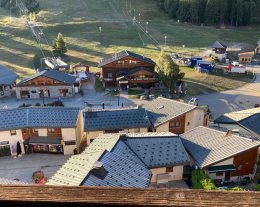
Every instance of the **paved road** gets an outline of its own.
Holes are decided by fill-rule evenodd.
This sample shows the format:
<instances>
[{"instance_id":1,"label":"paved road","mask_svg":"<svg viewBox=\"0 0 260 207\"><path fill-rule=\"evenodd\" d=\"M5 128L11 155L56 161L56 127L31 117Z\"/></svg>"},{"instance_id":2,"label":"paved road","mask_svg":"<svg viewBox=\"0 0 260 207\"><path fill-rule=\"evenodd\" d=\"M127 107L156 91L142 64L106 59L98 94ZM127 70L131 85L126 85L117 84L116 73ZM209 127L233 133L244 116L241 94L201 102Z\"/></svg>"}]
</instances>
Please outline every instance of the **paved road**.
<instances>
[{"instance_id":1,"label":"paved road","mask_svg":"<svg viewBox=\"0 0 260 207\"><path fill-rule=\"evenodd\" d=\"M199 96L199 101L201 105L209 105L213 115L213 119L218 117L224 113L240 110L251 108L257 103L260 104L260 69L256 69L255 71L256 77L255 82L234 90L224 91L223 92L204 95Z\"/></svg>"}]
</instances>

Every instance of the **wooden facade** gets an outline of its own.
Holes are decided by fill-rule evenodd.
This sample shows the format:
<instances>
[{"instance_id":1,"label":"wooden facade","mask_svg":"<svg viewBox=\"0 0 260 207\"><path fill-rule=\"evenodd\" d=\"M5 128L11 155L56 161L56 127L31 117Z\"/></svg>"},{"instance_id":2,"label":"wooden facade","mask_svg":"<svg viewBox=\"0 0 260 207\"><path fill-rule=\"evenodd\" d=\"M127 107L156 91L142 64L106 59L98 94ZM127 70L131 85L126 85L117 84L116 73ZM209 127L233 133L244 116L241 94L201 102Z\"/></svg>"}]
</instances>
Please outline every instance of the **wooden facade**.
<instances>
[{"instance_id":1,"label":"wooden facade","mask_svg":"<svg viewBox=\"0 0 260 207\"><path fill-rule=\"evenodd\" d=\"M166 207L171 206L193 206L216 207L223 206L227 207L240 206L259 206L260 200L260 193L256 192L244 191L240 192L236 191L220 191L214 190L210 191L186 189L162 189L164 188L157 189L119 188L97 187L78 187L56 186L52 186L28 185L24 186L12 185L0 185L0 202L1 206L21 206L32 207L36 206L38 207L45 206L64 207L71 206L75 207L84 206L88 207L95 206L126 206L130 207L139 206L155 207L164 206Z\"/></svg>"},{"instance_id":2,"label":"wooden facade","mask_svg":"<svg viewBox=\"0 0 260 207\"><path fill-rule=\"evenodd\" d=\"M102 66L102 77L106 87L117 87L119 86L119 82L117 81L117 77L121 75L119 74L124 74L136 68L143 68L148 69L154 72L154 70L155 64L149 63L149 62L138 59L131 56L128 56ZM128 83L126 80L121 81L121 84L125 84L123 83L129 84L132 86L141 84L142 85L153 84L157 82L158 82L157 77L152 73L150 73L146 71L141 71L130 75L131 79Z\"/></svg>"},{"instance_id":3,"label":"wooden facade","mask_svg":"<svg viewBox=\"0 0 260 207\"><path fill-rule=\"evenodd\" d=\"M169 131L175 134L181 134L185 132L185 115L186 114L182 115L173 119L170 121L169 122Z\"/></svg>"},{"instance_id":4,"label":"wooden facade","mask_svg":"<svg viewBox=\"0 0 260 207\"><path fill-rule=\"evenodd\" d=\"M252 174L255 168L259 154L258 152L258 148L255 148L240 154L234 157L233 165L234 164L236 168L236 171L232 172L231 175L232 176L242 176Z\"/></svg>"}]
</instances>

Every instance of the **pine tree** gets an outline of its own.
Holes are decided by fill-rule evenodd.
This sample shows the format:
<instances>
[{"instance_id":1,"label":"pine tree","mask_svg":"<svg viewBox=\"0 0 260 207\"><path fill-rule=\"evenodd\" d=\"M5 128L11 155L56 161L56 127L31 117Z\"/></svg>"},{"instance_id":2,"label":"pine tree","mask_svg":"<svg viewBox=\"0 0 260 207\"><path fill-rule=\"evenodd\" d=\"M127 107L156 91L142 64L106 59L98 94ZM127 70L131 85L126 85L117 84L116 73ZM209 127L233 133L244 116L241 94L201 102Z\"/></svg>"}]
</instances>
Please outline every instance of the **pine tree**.
<instances>
[{"instance_id":1,"label":"pine tree","mask_svg":"<svg viewBox=\"0 0 260 207\"><path fill-rule=\"evenodd\" d=\"M67 47L62 34L60 33L58 33L57 38L55 40L53 47L53 53L60 56L64 56L64 55L67 51Z\"/></svg>"},{"instance_id":2,"label":"pine tree","mask_svg":"<svg viewBox=\"0 0 260 207\"><path fill-rule=\"evenodd\" d=\"M185 74L181 72L178 65L174 63L170 56L166 54L162 51L159 57L157 69L157 71L160 75L161 78L164 83L170 90L174 90L176 85L177 81L183 78Z\"/></svg>"}]
</instances>

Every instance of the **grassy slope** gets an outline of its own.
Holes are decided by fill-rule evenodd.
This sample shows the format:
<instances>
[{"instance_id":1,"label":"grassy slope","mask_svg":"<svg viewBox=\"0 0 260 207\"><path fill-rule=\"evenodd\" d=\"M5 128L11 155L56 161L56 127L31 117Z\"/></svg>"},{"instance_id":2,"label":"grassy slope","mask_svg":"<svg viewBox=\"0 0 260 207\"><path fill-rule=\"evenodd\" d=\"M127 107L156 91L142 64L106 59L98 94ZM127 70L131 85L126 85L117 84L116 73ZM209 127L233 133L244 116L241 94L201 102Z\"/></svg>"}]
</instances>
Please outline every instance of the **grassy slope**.
<instances>
[{"instance_id":1,"label":"grassy slope","mask_svg":"<svg viewBox=\"0 0 260 207\"><path fill-rule=\"evenodd\" d=\"M62 32L68 44L69 54L72 58L72 63L84 62L92 66L92 70L98 70L96 67L100 59L111 53L126 49L134 51L152 58L156 60L160 51L153 45L149 39L132 24L132 20L126 13L126 1L120 0L73 0L73 4L71 0L40 0L42 10L39 15L40 19L39 23L42 27L47 38L50 43L54 39L58 32ZM186 24L177 24L175 20L169 19L163 12L159 11L155 1L151 0L132 0L132 15L135 13L138 20L138 13L141 12L141 21L143 26L149 20L148 31L163 47L164 43L164 36L167 35L167 45L166 50L170 52L177 51L182 51L182 45L185 45L184 53L193 54L204 50L202 49L208 47L217 39L223 39L230 42L245 42L254 44L260 35L260 27L258 26L248 28L217 30L212 27L206 27L194 26ZM24 19L10 19L7 11L0 9L0 63L4 64L16 70L23 78L34 72L31 68L33 54L40 53L38 47L29 30L24 24ZM98 28L102 26L102 31L100 34ZM44 49L51 49L44 45Z\"/></svg>"}]
</instances>

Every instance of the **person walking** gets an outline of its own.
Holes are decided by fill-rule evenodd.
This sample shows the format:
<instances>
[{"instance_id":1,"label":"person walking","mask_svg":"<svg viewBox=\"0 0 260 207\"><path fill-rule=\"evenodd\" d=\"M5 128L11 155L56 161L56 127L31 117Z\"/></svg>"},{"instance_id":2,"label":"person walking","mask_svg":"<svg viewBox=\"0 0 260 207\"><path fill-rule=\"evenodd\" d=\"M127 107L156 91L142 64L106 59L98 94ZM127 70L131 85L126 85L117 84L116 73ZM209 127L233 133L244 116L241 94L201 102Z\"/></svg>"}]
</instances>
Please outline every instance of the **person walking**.
<instances>
[{"instance_id":1,"label":"person walking","mask_svg":"<svg viewBox=\"0 0 260 207\"><path fill-rule=\"evenodd\" d=\"M17 156L19 157L23 156L20 154L22 153L21 146L20 142L18 140L17 145Z\"/></svg>"}]
</instances>

